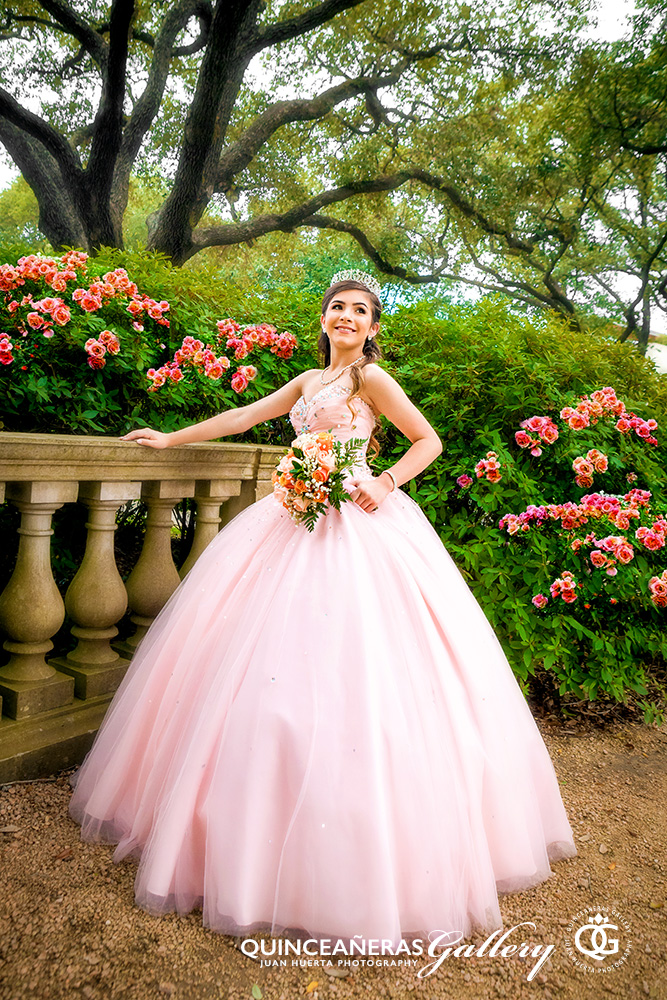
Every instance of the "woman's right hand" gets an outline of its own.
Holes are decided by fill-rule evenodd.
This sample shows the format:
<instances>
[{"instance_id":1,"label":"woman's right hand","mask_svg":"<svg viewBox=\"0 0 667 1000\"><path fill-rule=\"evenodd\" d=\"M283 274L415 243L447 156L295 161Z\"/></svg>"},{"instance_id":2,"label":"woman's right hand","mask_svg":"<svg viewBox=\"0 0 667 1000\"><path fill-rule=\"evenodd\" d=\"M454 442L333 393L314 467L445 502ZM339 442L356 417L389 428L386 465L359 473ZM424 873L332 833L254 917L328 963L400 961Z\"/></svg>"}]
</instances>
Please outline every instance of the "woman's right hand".
<instances>
[{"instance_id":1,"label":"woman's right hand","mask_svg":"<svg viewBox=\"0 0 667 1000\"><path fill-rule=\"evenodd\" d=\"M129 441L134 441L139 444L157 449L163 449L169 447L169 434L161 432L148 428L134 429L120 438L120 440Z\"/></svg>"}]
</instances>

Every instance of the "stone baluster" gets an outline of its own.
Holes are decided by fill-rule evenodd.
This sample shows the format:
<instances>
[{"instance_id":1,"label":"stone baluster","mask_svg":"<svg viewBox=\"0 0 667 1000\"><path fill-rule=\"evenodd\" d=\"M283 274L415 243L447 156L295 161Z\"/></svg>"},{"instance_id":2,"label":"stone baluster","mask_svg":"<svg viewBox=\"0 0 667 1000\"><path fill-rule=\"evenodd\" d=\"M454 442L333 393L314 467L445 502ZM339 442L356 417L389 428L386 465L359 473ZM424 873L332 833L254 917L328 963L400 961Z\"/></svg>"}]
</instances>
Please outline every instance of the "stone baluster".
<instances>
[{"instance_id":1,"label":"stone baluster","mask_svg":"<svg viewBox=\"0 0 667 1000\"><path fill-rule=\"evenodd\" d=\"M196 483L195 498L197 504L195 530L193 541L190 551L179 571L181 579L187 574L204 550L216 536L220 527L220 505L231 497L240 494L241 488L241 480L203 480Z\"/></svg>"},{"instance_id":2,"label":"stone baluster","mask_svg":"<svg viewBox=\"0 0 667 1000\"><path fill-rule=\"evenodd\" d=\"M129 662L111 647L110 641L119 633L116 624L125 614L128 600L126 590L116 565L114 554L114 535L116 528L116 512L126 501L140 498L141 483L85 482L80 486L79 499L88 509L86 550L80 567L68 589L65 598L66 611L76 624L70 630L78 645L64 657L52 658L48 663L75 678L75 695L82 699L96 697L113 692L119 685Z\"/></svg>"},{"instance_id":3,"label":"stone baluster","mask_svg":"<svg viewBox=\"0 0 667 1000\"><path fill-rule=\"evenodd\" d=\"M225 526L239 513L254 502L256 498L256 483L254 479L252 480L244 480L241 484L240 489L238 494L232 497L224 503L221 513L221 527Z\"/></svg>"},{"instance_id":4,"label":"stone baluster","mask_svg":"<svg viewBox=\"0 0 667 1000\"><path fill-rule=\"evenodd\" d=\"M4 648L10 655L9 662L0 669L0 692L3 697L3 711L13 719L21 719L69 704L73 700L74 682L73 678L56 670L46 662L45 655L54 647L51 639L58 631L64 621L65 605L53 578L50 554L51 521L53 513L66 503L77 501L78 482L25 482L8 484L7 496L21 512L17 561L12 576L0 597L0 624L10 638L4 642Z\"/></svg>"},{"instance_id":5,"label":"stone baluster","mask_svg":"<svg viewBox=\"0 0 667 1000\"><path fill-rule=\"evenodd\" d=\"M194 496L195 488L194 480L190 482L156 480L144 483L140 498L147 503L148 511L144 540L140 556L126 582L128 601L132 612L130 619L136 627L134 633L125 640L113 642L113 648L122 655L132 656L141 640L159 612L180 583L180 578L172 556L171 544L172 512L174 506L181 499Z\"/></svg>"},{"instance_id":6,"label":"stone baluster","mask_svg":"<svg viewBox=\"0 0 667 1000\"><path fill-rule=\"evenodd\" d=\"M263 447L259 452L256 459L254 483L255 489L255 495L252 500L259 500L273 492L272 474L275 469L276 465L286 450L273 446L269 447Z\"/></svg>"}]
</instances>

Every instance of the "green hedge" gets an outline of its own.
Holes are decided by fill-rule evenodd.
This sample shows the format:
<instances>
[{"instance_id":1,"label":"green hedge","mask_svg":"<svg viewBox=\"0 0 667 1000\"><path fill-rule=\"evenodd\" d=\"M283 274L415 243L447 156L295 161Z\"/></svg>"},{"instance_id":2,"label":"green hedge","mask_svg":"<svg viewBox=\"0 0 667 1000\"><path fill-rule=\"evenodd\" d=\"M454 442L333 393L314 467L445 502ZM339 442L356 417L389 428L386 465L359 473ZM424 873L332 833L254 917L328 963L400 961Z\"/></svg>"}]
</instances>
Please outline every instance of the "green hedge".
<instances>
[{"instance_id":1,"label":"green hedge","mask_svg":"<svg viewBox=\"0 0 667 1000\"><path fill-rule=\"evenodd\" d=\"M661 426L667 400L667 380L629 345L620 345L604 328L578 334L553 318L530 319L509 312L503 300L489 298L474 305L442 308L439 318L425 304L395 313L385 325L383 341L387 365L442 436L444 452L409 488L439 533L496 630L516 674L527 692L547 673L563 710L580 699L635 700L648 721L663 716L667 651L666 608L654 605L648 582L667 568L667 548L650 551L633 536L638 525L651 526L665 511L666 436ZM561 521L549 520L513 537L497 526L505 513L519 514L530 505L575 503L595 492L625 496L633 487L651 492L650 502L630 530L620 531L612 520L591 515L583 526L565 530ZM644 419L657 419L657 445L648 444L633 432L622 434L615 427L616 419L608 416L574 432L559 415L564 406L576 406L581 397L607 386L613 387L628 409ZM635 555L627 565L618 563L613 577L591 565L592 540L573 550L593 530L599 540L609 536L627 538ZM559 430L559 439L536 458L514 441L521 422L535 415L551 417ZM593 487L577 487L572 462L594 448L607 455L609 471L595 475ZM550 585L564 572L573 572L579 585L573 602L550 597ZM499 457L501 480L495 483L476 476L475 467L491 450ZM387 428L385 461L395 460L408 444L393 428ZM544 609L535 608L531 599L541 593L550 599ZM474 480L468 488L456 484L463 474Z\"/></svg>"}]
</instances>

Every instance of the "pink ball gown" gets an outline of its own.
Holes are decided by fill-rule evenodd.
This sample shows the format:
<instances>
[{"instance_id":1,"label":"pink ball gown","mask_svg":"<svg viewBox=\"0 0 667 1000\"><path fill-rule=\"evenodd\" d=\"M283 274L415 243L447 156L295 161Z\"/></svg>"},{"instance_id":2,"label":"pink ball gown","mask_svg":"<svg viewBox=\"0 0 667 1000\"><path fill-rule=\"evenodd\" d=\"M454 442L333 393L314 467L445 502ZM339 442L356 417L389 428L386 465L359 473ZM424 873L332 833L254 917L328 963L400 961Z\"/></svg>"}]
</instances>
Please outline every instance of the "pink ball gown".
<instances>
[{"instance_id":1,"label":"pink ball gown","mask_svg":"<svg viewBox=\"0 0 667 1000\"><path fill-rule=\"evenodd\" d=\"M70 810L85 840L117 843L114 859L137 855L136 902L153 914L202 908L204 925L224 933L303 931L316 938L375 938L396 941L436 929L462 933L503 927L497 894L530 888L551 876L550 862L577 854L551 759L493 630L423 512L403 491L395 490L372 515L350 501L320 517L312 534L295 522L272 494L244 510L216 536L163 608L137 650L86 759L74 776ZM290 415L295 431L333 429L338 439L369 438L375 420L367 403L347 400L350 390L334 385L296 403ZM362 460L354 475L371 475Z\"/></svg>"}]
</instances>

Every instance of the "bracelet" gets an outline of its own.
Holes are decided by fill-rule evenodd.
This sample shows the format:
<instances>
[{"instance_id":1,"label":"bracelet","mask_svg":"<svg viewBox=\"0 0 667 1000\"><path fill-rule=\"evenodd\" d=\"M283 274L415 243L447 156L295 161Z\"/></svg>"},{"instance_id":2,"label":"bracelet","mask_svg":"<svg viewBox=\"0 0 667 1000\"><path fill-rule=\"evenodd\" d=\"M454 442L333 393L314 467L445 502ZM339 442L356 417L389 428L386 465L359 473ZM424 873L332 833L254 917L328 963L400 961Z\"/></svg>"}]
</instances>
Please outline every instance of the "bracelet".
<instances>
[{"instance_id":1,"label":"bracelet","mask_svg":"<svg viewBox=\"0 0 667 1000\"><path fill-rule=\"evenodd\" d=\"M389 469L385 469L382 474L388 474L391 479L393 484L391 492L398 488L396 480L394 475Z\"/></svg>"}]
</instances>

